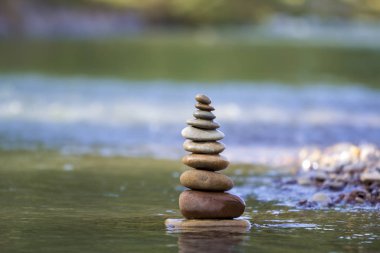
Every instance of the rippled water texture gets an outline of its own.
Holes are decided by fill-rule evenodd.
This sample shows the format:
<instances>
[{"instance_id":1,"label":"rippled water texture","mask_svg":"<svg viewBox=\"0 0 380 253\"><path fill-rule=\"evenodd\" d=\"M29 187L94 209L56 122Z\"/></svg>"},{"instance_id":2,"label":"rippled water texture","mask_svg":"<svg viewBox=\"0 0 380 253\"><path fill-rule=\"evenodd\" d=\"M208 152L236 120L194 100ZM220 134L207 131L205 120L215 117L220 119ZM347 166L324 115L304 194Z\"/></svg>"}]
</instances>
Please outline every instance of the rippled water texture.
<instances>
[{"instance_id":1,"label":"rippled water texture","mask_svg":"<svg viewBox=\"0 0 380 253\"><path fill-rule=\"evenodd\" d=\"M371 210L302 210L280 205L275 202L258 201L254 194L244 195L247 207L244 217L252 222L252 227L250 231L212 229L208 230L190 230L174 231L165 229L163 221L167 218L180 218L177 201L179 193L184 189L178 185L178 176L185 168L178 162L148 159L68 155L62 155L52 152L38 152L2 151L0 155L1 160L0 167L0 248L5 252L170 252L350 252L378 252L380 245L379 211ZM259 179L262 175L263 168L234 166L225 171L238 182L247 177L247 173ZM251 187L258 187L260 183L253 183Z\"/></svg>"},{"instance_id":2,"label":"rippled water texture","mask_svg":"<svg viewBox=\"0 0 380 253\"><path fill-rule=\"evenodd\" d=\"M225 153L232 161L283 164L294 158L297 150L301 147L309 145L327 146L342 141L346 141L358 144L368 142L380 145L380 92L369 88L336 86L330 86L320 83L310 86L298 87L284 86L279 83L249 83L227 82L216 85L202 85L191 83L123 81L108 79L72 78L59 78L30 75L19 76L3 75L0 79L0 145L5 149L32 148L41 147L58 149L67 153L99 153L103 155L146 155L164 158L179 158L183 152L180 131L185 125L185 120L191 118L194 102L193 98L196 93L203 92L210 96L216 109L215 113L223 131L226 135L224 142L229 146Z\"/></svg>"}]
</instances>

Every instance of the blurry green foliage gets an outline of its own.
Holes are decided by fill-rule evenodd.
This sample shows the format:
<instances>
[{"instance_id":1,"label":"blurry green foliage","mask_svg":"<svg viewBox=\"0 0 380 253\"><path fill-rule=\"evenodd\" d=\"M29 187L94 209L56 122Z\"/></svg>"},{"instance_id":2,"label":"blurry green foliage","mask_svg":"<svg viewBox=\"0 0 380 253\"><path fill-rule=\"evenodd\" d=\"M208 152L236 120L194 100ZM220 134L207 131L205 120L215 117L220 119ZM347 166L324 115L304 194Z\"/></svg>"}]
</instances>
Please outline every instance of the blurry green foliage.
<instances>
[{"instance_id":1,"label":"blurry green foliage","mask_svg":"<svg viewBox=\"0 0 380 253\"><path fill-rule=\"evenodd\" d=\"M210 0L206 1L198 0L33 0L39 3L46 5L72 5L84 7L99 8L109 8L123 11L128 10L133 11L138 13L148 21L152 22L195 25L208 24L229 24L252 23L262 21L274 14L281 13L289 15L315 15L328 18L367 19L380 19L380 0L232 0ZM11 2L24 0L6 0Z\"/></svg>"},{"instance_id":2,"label":"blurry green foliage","mask_svg":"<svg viewBox=\"0 0 380 253\"><path fill-rule=\"evenodd\" d=\"M261 20L275 13L286 13L292 15L315 14L323 16L358 17L375 17L380 14L380 0L278 0L210 0L206 1L198 0L147 0L143 1L137 0L84 0L88 2L100 2L120 7L131 8L147 13L150 16L157 16L163 19L166 17L185 22L198 23L226 23L230 22L234 23L249 22Z\"/></svg>"}]
</instances>

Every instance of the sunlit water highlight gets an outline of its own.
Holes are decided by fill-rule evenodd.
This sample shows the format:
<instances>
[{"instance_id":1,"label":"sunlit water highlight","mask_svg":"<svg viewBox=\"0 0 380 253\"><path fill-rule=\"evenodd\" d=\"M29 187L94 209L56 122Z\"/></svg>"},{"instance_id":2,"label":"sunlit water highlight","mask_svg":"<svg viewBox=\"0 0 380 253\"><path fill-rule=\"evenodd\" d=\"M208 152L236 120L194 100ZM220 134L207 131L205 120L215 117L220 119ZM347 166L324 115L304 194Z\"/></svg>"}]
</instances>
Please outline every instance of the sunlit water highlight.
<instances>
[{"instance_id":1,"label":"sunlit water highlight","mask_svg":"<svg viewBox=\"0 0 380 253\"><path fill-rule=\"evenodd\" d=\"M224 140L228 147L225 153L233 162L253 162L279 165L291 162L300 147L311 145L324 146L344 141L357 144L368 142L380 145L380 92L366 88L346 86L332 86L322 83L306 86L286 86L279 83L247 83L231 82L203 85L196 83L179 83L163 81L150 82L124 81L111 79L71 78L59 78L34 75L2 75L0 79L0 146L6 149L33 148L53 148L68 153L99 153L104 155L148 156L178 159L183 153L180 131L185 125L185 120L191 118L194 103L193 96L200 92L208 94L213 100L217 120L226 136Z\"/></svg>"}]
</instances>

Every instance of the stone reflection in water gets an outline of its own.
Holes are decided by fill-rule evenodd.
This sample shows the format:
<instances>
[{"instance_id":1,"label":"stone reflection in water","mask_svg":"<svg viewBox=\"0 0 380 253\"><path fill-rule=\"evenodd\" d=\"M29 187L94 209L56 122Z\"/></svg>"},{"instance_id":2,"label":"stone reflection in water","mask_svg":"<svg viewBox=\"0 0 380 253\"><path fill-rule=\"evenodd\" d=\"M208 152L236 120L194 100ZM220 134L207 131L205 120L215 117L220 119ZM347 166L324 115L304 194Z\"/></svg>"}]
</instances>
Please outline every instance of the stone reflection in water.
<instances>
[{"instance_id":1,"label":"stone reflection in water","mask_svg":"<svg viewBox=\"0 0 380 253\"><path fill-rule=\"evenodd\" d=\"M225 227L203 228L199 227L197 228L189 228L178 230L168 230L168 234L173 235L178 237L178 252L182 253L186 253L205 252L211 253L238 252L241 245L242 245L249 240L248 233L249 229L241 227Z\"/></svg>"}]
</instances>

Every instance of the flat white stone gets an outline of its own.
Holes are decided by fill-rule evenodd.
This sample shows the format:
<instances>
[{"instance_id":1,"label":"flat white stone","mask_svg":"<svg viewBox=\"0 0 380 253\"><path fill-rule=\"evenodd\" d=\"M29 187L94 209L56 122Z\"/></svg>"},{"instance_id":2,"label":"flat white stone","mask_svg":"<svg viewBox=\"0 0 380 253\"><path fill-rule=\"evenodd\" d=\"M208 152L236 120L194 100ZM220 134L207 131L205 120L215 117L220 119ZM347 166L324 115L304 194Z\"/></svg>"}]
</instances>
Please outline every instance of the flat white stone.
<instances>
[{"instance_id":1,"label":"flat white stone","mask_svg":"<svg viewBox=\"0 0 380 253\"><path fill-rule=\"evenodd\" d=\"M362 175L361 173L360 180L363 182L380 182L380 173L374 170L372 171L365 171Z\"/></svg>"},{"instance_id":2,"label":"flat white stone","mask_svg":"<svg viewBox=\"0 0 380 253\"><path fill-rule=\"evenodd\" d=\"M165 219L165 226L169 229L173 230L180 229L192 229L213 228L220 229L226 231L234 231L238 230L241 232L248 231L251 227L251 223L247 220L239 218L237 219Z\"/></svg>"}]
</instances>

